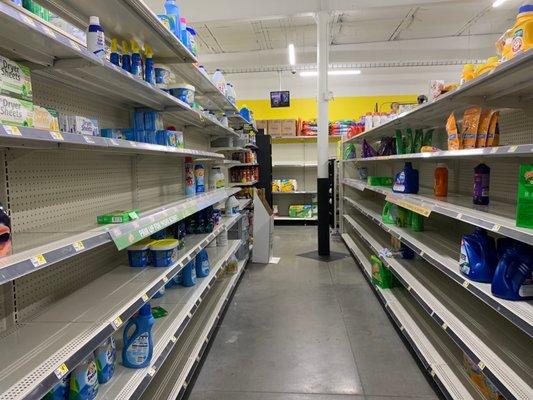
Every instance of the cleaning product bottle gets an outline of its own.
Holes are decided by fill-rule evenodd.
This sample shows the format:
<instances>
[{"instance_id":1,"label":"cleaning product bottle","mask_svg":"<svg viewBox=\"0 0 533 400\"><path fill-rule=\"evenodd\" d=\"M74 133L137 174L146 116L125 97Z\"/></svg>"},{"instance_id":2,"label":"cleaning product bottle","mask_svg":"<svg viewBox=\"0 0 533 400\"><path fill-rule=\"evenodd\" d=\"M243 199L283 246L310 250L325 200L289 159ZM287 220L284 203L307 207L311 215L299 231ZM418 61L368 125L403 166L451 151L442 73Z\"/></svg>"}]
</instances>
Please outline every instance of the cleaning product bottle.
<instances>
[{"instance_id":1,"label":"cleaning product bottle","mask_svg":"<svg viewBox=\"0 0 533 400\"><path fill-rule=\"evenodd\" d=\"M128 72L131 72L131 55L129 49L128 42L124 40L122 42L122 48L123 52L122 57L122 68Z\"/></svg>"},{"instance_id":2,"label":"cleaning product bottle","mask_svg":"<svg viewBox=\"0 0 533 400\"><path fill-rule=\"evenodd\" d=\"M113 65L120 66L120 54L118 48L118 40L114 37L111 42L111 46L110 61Z\"/></svg>"},{"instance_id":3,"label":"cleaning product bottle","mask_svg":"<svg viewBox=\"0 0 533 400\"><path fill-rule=\"evenodd\" d=\"M136 78L143 79L142 63L142 59L139 46L135 40L131 40L130 42L131 46L131 74L135 76Z\"/></svg>"},{"instance_id":4,"label":"cleaning product bottle","mask_svg":"<svg viewBox=\"0 0 533 400\"><path fill-rule=\"evenodd\" d=\"M199 163L194 166L194 174L196 190L196 193L201 193L205 192L205 169L203 164Z\"/></svg>"},{"instance_id":5,"label":"cleaning product bottle","mask_svg":"<svg viewBox=\"0 0 533 400\"><path fill-rule=\"evenodd\" d=\"M206 250L202 249L196 257L195 264L196 272L196 276L202 278L203 278L209 275L210 268L210 264L208 254Z\"/></svg>"},{"instance_id":6,"label":"cleaning product bottle","mask_svg":"<svg viewBox=\"0 0 533 400\"><path fill-rule=\"evenodd\" d=\"M180 11L179 7L174 0L166 0L164 4L165 11L167 16L171 19L173 23L169 24L174 27L174 34L177 38L181 40L180 37L181 33L180 22Z\"/></svg>"},{"instance_id":7,"label":"cleaning product bottle","mask_svg":"<svg viewBox=\"0 0 533 400\"><path fill-rule=\"evenodd\" d=\"M434 192L435 196L440 197L446 197L448 193L448 170L446 165L442 163L438 163L434 173Z\"/></svg>"},{"instance_id":8,"label":"cleaning product bottle","mask_svg":"<svg viewBox=\"0 0 533 400\"><path fill-rule=\"evenodd\" d=\"M529 300L533 299L533 251L528 246L511 239L505 238L505 248L502 252L502 255L496 268L492 282L491 289L493 295L509 300ZM497 245L500 247L500 240Z\"/></svg>"},{"instance_id":9,"label":"cleaning product bottle","mask_svg":"<svg viewBox=\"0 0 533 400\"><path fill-rule=\"evenodd\" d=\"M87 29L87 48L89 52L90 52L98 58L103 59L106 53L105 44L105 35L99 21L99 17L95 16L90 16L89 25Z\"/></svg>"},{"instance_id":10,"label":"cleaning product bottle","mask_svg":"<svg viewBox=\"0 0 533 400\"><path fill-rule=\"evenodd\" d=\"M147 303L141 307L137 316L131 318L124 329L123 336L122 363L125 367L138 369L147 367L150 363L153 352L153 345L152 328L155 321L151 311L151 306ZM130 331L133 326L134 328L133 332Z\"/></svg>"},{"instance_id":11,"label":"cleaning product bottle","mask_svg":"<svg viewBox=\"0 0 533 400\"><path fill-rule=\"evenodd\" d=\"M213 83L218 89L221 93L226 94L226 81L224 76L221 70L220 69L216 69L216 70L212 77L212 81ZM244 118L249 122L249 118Z\"/></svg>"},{"instance_id":12,"label":"cleaning product bottle","mask_svg":"<svg viewBox=\"0 0 533 400\"><path fill-rule=\"evenodd\" d=\"M413 169L411 162L406 162L403 170L396 174L395 181L393 185L393 191L401 193L416 194L419 190L419 175L418 170Z\"/></svg>"},{"instance_id":13,"label":"cleaning product bottle","mask_svg":"<svg viewBox=\"0 0 533 400\"><path fill-rule=\"evenodd\" d=\"M496 266L497 257L496 254L496 248L494 238L488 236L487 231L481 228L477 228L472 234L467 235L463 235L461 242L461 250L459 264L461 272L470 279L477 282L491 283Z\"/></svg>"},{"instance_id":14,"label":"cleaning product bottle","mask_svg":"<svg viewBox=\"0 0 533 400\"><path fill-rule=\"evenodd\" d=\"M166 291L165 288L165 286L164 286L154 294L152 298L155 299L163 297Z\"/></svg>"},{"instance_id":15,"label":"cleaning product bottle","mask_svg":"<svg viewBox=\"0 0 533 400\"><path fill-rule=\"evenodd\" d=\"M43 400L69 400L69 395L70 375L66 375L44 396Z\"/></svg>"},{"instance_id":16,"label":"cleaning product bottle","mask_svg":"<svg viewBox=\"0 0 533 400\"><path fill-rule=\"evenodd\" d=\"M516 214L516 226L518 227L533 228L533 164L520 164L518 187Z\"/></svg>"},{"instance_id":17,"label":"cleaning product bottle","mask_svg":"<svg viewBox=\"0 0 533 400\"><path fill-rule=\"evenodd\" d=\"M519 9L515 25L511 29L511 58L515 57L517 54L525 52L533 47L533 3L531 3L522 5Z\"/></svg>"},{"instance_id":18,"label":"cleaning product bottle","mask_svg":"<svg viewBox=\"0 0 533 400\"><path fill-rule=\"evenodd\" d=\"M478 65L474 72L475 76L476 77L480 76L491 71L497 67L500 63L500 58L496 56L492 56L487 59L487 60L485 64Z\"/></svg>"},{"instance_id":19,"label":"cleaning product bottle","mask_svg":"<svg viewBox=\"0 0 533 400\"><path fill-rule=\"evenodd\" d=\"M410 224L409 224L411 228L414 232L420 232L424 230L424 216L415 212L410 212Z\"/></svg>"},{"instance_id":20,"label":"cleaning product bottle","mask_svg":"<svg viewBox=\"0 0 533 400\"><path fill-rule=\"evenodd\" d=\"M96 363L98 380L99 384L104 384L109 381L112 377L114 373L115 369L116 353L116 347L114 338L111 336L101 344L101 345L97 347L94 354Z\"/></svg>"},{"instance_id":21,"label":"cleaning product bottle","mask_svg":"<svg viewBox=\"0 0 533 400\"><path fill-rule=\"evenodd\" d=\"M182 270L182 285L186 287L190 287L196 285L196 264L195 260L191 260Z\"/></svg>"},{"instance_id":22,"label":"cleaning product bottle","mask_svg":"<svg viewBox=\"0 0 533 400\"><path fill-rule=\"evenodd\" d=\"M198 49L196 39L196 31L191 27L189 26L186 28L188 37L189 48L192 54L196 56L198 53Z\"/></svg>"},{"instance_id":23,"label":"cleaning product bottle","mask_svg":"<svg viewBox=\"0 0 533 400\"><path fill-rule=\"evenodd\" d=\"M91 400L95 399L98 393L99 383L98 383L96 362L92 353L88 357L77 366L72 372L70 378L70 387L69 400Z\"/></svg>"},{"instance_id":24,"label":"cleaning product bottle","mask_svg":"<svg viewBox=\"0 0 533 400\"><path fill-rule=\"evenodd\" d=\"M489 205L489 195L490 173L490 168L486 165L482 163L476 166L474 170L474 180L473 199L473 203L477 205Z\"/></svg>"},{"instance_id":25,"label":"cleaning product bottle","mask_svg":"<svg viewBox=\"0 0 533 400\"><path fill-rule=\"evenodd\" d=\"M188 195L192 195L196 194L196 187L194 170L194 166L192 162L192 157L186 157L184 166L185 172L185 194Z\"/></svg>"},{"instance_id":26,"label":"cleaning product bottle","mask_svg":"<svg viewBox=\"0 0 533 400\"><path fill-rule=\"evenodd\" d=\"M180 17L180 32L179 37L182 42L184 46L190 49L189 36L188 38L187 27L187 22L186 18L182 17Z\"/></svg>"},{"instance_id":27,"label":"cleaning product bottle","mask_svg":"<svg viewBox=\"0 0 533 400\"><path fill-rule=\"evenodd\" d=\"M475 68L474 64L466 64L463 66L462 77L461 75L460 85L462 85L467 82L475 78Z\"/></svg>"},{"instance_id":28,"label":"cleaning product bottle","mask_svg":"<svg viewBox=\"0 0 533 400\"><path fill-rule=\"evenodd\" d=\"M144 80L149 83L151 84L155 84L154 62L153 61L153 51L150 46L145 44L144 47L145 58L144 71Z\"/></svg>"}]
</instances>

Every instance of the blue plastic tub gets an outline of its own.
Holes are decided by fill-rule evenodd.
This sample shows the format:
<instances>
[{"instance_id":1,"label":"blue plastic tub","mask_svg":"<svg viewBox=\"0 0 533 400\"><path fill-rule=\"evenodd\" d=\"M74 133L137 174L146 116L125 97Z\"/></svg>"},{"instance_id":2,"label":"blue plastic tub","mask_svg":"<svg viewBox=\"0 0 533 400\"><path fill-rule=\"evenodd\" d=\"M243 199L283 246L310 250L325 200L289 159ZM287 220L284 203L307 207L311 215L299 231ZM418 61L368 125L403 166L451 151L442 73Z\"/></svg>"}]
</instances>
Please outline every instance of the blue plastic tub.
<instances>
[{"instance_id":1,"label":"blue plastic tub","mask_svg":"<svg viewBox=\"0 0 533 400\"><path fill-rule=\"evenodd\" d=\"M153 242L151 239L147 240L145 239L133 245L128 248L128 257L130 266L138 268L147 267L151 262L151 253L150 246Z\"/></svg>"},{"instance_id":2,"label":"blue plastic tub","mask_svg":"<svg viewBox=\"0 0 533 400\"><path fill-rule=\"evenodd\" d=\"M175 239L162 239L154 242L150 245L150 249L152 253L152 258L154 267L169 267L177 261L178 255L178 241Z\"/></svg>"},{"instance_id":3,"label":"blue plastic tub","mask_svg":"<svg viewBox=\"0 0 533 400\"><path fill-rule=\"evenodd\" d=\"M188 84L182 83L184 84L179 84L170 86L169 90L171 95L177 98L192 107L194 103L195 91L194 86Z\"/></svg>"}]
</instances>

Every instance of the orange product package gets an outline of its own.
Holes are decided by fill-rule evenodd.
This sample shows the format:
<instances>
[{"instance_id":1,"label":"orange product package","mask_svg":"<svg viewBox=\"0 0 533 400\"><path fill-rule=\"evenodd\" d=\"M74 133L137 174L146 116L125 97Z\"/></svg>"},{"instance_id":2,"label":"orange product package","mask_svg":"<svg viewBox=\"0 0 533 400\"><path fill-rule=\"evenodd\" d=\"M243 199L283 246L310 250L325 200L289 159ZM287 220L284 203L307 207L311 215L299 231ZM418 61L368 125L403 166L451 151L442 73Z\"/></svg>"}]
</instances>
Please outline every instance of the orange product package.
<instances>
[{"instance_id":1,"label":"orange product package","mask_svg":"<svg viewBox=\"0 0 533 400\"><path fill-rule=\"evenodd\" d=\"M499 111L494 111L491 115L489 125L488 133L487 138L486 147L495 147L499 146L499 139L500 135L499 128Z\"/></svg>"},{"instance_id":2,"label":"orange product package","mask_svg":"<svg viewBox=\"0 0 533 400\"><path fill-rule=\"evenodd\" d=\"M476 148L481 148L486 147L487 140L489 127L490 122L493 111L489 109L483 109L481 113L479 126L478 129L476 141Z\"/></svg>"},{"instance_id":3,"label":"orange product package","mask_svg":"<svg viewBox=\"0 0 533 400\"><path fill-rule=\"evenodd\" d=\"M457 150L462 149L462 144L460 134L459 136L456 120L453 111L448 118L446 125L446 129L448 137L448 150Z\"/></svg>"},{"instance_id":4,"label":"orange product package","mask_svg":"<svg viewBox=\"0 0 533 400\"><path fill-rule=\"evenodd\" d=\"M463 146L464 149L471 149L476 147L477 135L482 111L480 107L473 107L465 110L463 117L462 124L461 134Z\"/></svg>"}]
</instances>

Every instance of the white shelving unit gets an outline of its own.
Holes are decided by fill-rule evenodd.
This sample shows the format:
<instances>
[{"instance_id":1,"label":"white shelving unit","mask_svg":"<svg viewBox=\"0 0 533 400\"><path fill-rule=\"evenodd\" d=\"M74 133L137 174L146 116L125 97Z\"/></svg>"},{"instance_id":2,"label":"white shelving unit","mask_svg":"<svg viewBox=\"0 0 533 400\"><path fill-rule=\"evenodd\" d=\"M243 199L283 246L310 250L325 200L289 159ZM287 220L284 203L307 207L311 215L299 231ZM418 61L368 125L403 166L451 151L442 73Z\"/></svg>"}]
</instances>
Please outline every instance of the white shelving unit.
<instances>
[{"instance_id":1,"label":"white shelving unit","mask_svg":"<svg viewBox=\"0 0 533 400\"><path fill-rule=\"evenodd\" d=\"M434 138L441 145L446 143L444 128L449 113L453 111L459 116L469 105L502 108L500 115L501 147L401 155L343 160L340 164L340 196L342 237L367 278L371 281L369 256L378 254L389 246L392 237L415 251L415 259L381 258L403 287L383 289L372 284L375 292L445 396L451 399L472 399L483 398L466 375L462 360L464 355L474 362L505 398L525 400L533 397L533 361L530 349L533 342L533 301L511 301L493 296L490 284L471 281L459 271L460 237L480 226L496 237L508 237L533 246L533 229L516 227L516 198L519 164L531 164L533 149L532 119L527 113L526 99L532 97L530 75L533 52L528 52L433 102L401 115L386 124L344 142L356 144L356 155L360 154L360 144L364 138L372 144L384 136L394 136L396 129L435 129ZM366 167L369 176L392 176L401 170L405 161L411 161L419 171L421 188L417 195L394 193L389 187L373 186L358 178L357 168ZM420 233L383 222L382 211L386 200L424 216L424 229ZM490 202L488 206L472 205L472 172L475 165L483 162L491 167ZM445 198L433 197L433 172L437 162L446 162L449 172L449 195Z\"/></svg>"},{"instance_id":2,"label":"white shelving unit","mask_svg":"<svg viewBox=\"0 0 533 400\"><path fill-rule=\"evenodd\" d=\"M224 154L211 149L211 140L216 138L241 139L249 135L225 126L206 113L198 111L158 88L134 77L106 60L96 59L77 39L9 1L0 3L0 54L29 66L31 70L34 103L64 113L99 119L100 128L124 128L130 126L131 113L137 108L149 108L163 113L166 124L172 124L184 132L185 149L30 128L0 125L0 155L4 169L0 177L0 200L11 219L13 253L0 259L0 361L4 365L0 373L0 400L41 399L64 375L69 373L103 341L112 335L121 336L123 324L145 303L164 306L169 314L154 325L155 347L150 367L138 370L126 369L118 361L114 378L100 389L98 399L138 399L149 386L150 381L166 374L165 359L184 341L183 332L201 344L205 339L204 331L191 330L199 321L210 320L209 333L235 288L250 255L248 238L234 236L226 246L213 246L217 237L243 221L247 200L240 201L242 214L224 218L210 233L188 235L176 261L168 268L133 268L128 266L127 247L210 206L222 208L226 199L241 189L230 187L184 196L184 157L192 157L196 163L217 163L228 165ZM99 15L107 36L148 43L153 48L155 62L168 63L179 77L196 86L196 100L206 111L236 114L237 109L194 64L198 61L140 0L130 0L123 2L63 0L45 0L40 3L84 30L91 15ZM156 300L151 298L205 247L211 262L211 273L191 288L179 287L168 289L164 297ZM117 210L139 210L138 218L123 224L97 225L95 216ZM238 275L223 276L225 262L235 254L240 254ZM180 373L189 374L191 368L187 365Z\"/></svg>"}]
</instances>

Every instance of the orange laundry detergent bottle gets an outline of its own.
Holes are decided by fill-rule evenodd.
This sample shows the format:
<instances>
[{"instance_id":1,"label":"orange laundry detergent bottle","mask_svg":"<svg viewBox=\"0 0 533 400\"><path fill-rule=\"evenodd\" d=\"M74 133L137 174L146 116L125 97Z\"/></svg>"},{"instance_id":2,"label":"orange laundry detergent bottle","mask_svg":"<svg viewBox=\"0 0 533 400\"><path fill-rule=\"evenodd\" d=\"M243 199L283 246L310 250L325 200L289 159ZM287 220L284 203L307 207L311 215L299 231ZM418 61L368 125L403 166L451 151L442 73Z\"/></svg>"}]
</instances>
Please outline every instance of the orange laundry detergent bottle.
<instances>
[{"instance_id":1,"label":"orange laundry detergent bottle","mask_svg":"<svg viewBox=\"0 0 533 400\"><path fill-rule=\"evenodd\" d=\"M448 170L445 164L441 163L438 163L434 175L434 192L435 196L440 197L446 197L448 193Z\"/></svg>"}]
</instances>

